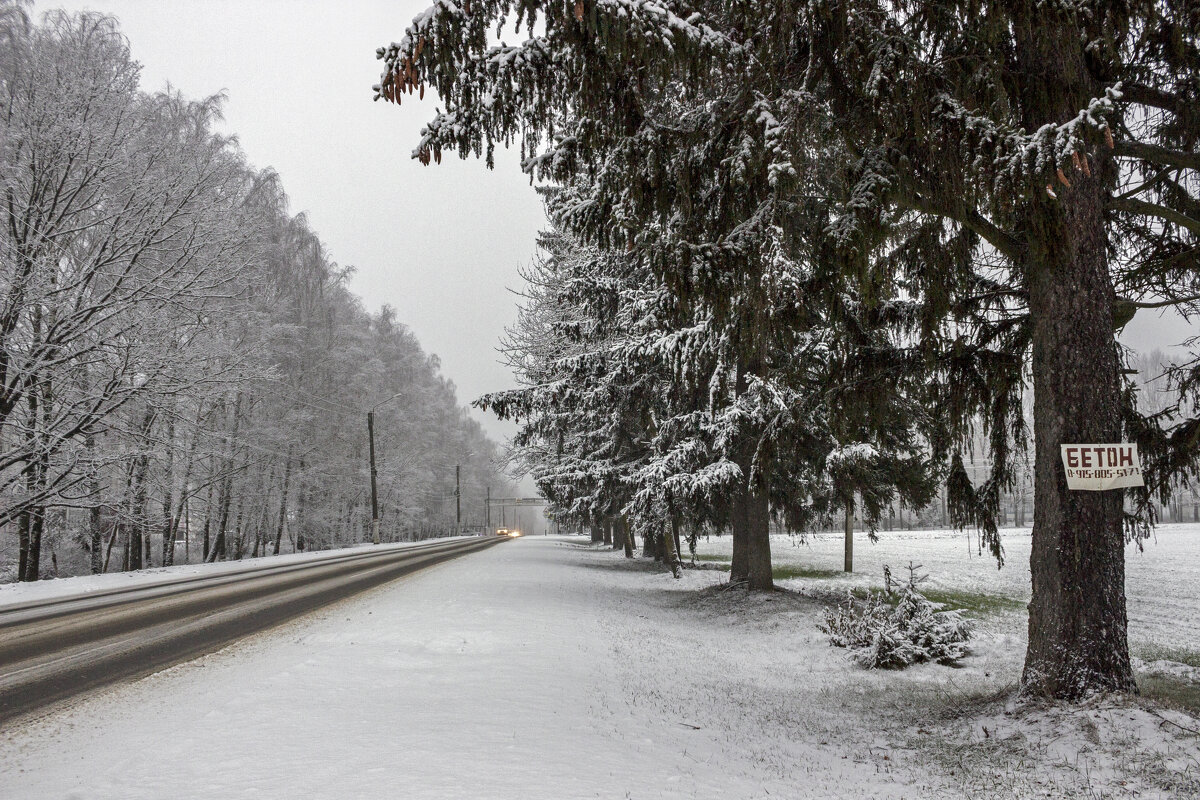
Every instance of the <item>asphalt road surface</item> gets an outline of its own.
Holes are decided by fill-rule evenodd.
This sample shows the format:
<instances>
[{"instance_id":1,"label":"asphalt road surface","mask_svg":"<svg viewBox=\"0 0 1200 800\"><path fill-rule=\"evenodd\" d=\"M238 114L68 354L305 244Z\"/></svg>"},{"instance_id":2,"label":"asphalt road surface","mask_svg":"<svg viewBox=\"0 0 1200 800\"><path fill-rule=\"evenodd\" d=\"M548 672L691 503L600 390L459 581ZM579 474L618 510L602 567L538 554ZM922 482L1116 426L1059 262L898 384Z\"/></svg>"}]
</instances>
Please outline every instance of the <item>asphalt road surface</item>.
<instances>
[{"instance_id":1,"label":"asphalt road surface","mask_svg":"<svg viewBox=\"0 0 1200 800\"><path fill-rule=\"evenodd\" d=\"M253 568L238 573L196 577L8 607L0 611L0 727L26 714L103 685L144 675L217 649L231 641L431 565L498 543L502 536L417 544L407 547L353 552L307 562Z\"/></svg>"}]
</instances>

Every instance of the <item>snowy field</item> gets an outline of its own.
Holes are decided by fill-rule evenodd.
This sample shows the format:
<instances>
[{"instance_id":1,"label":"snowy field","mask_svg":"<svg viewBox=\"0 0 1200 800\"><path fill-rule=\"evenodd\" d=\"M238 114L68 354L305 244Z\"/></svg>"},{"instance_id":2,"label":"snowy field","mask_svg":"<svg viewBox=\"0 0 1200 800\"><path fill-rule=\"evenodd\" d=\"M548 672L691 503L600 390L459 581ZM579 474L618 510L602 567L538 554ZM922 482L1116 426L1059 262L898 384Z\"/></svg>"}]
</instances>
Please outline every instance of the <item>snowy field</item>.
<instances>
[{"instance_id":1,"label":"snowy field","mask_svg":"<svg viewBox=\"0 0 1200 800\"><path fill-rule=\"evenodd\" d=\"M1000 697L1019 675L1021 643L1015 613L998 614L982 627L976 653L958 670L928 664L900 673L867 672L853 666L815 630L824 603L797 592L757 595L721 589L718 570L690 570L677 582L646 561L589 546L581 540L529 537L438 565L184 665L93 695L3 730L0 740L0 798L487 798L491 800L597 798L822 798L1195 797L1200 789L1200 746L1194 717L1142 703L1114 700L1053 712L1008 708ZM805 563L830 542L797 552ZM871 549L861 546L864 569Z\"/></svg>"},{"instance_id":2,"label":"snowy field","mask_svg":"<svg viewBox=\"0 0 1200 800\"><path fill-rule=\"evenodd\" d=\"M930 576L923 588L949 593L966 593L1006 600L1024 617L1024 605L1030 597L1030 533L1028 529L1001 529L1006 564L998 570L996 560L986 551L981 554L974 539L955 531L904 531L880 532L877 543L871 543L864 532L855 532L855 574L843 574L843 535L827 533L808 536L804 541L788 536L772 536L772 556L777 572L792 570L801 577L778 581L781 586L799 590L883 587L883 565L889 565L894 579L907 579L909 562L923 567L919 572ZM1180 652L1200 660L1200 524L1169 524L1158 527L1153 538L1145 541L1142 550L1131 544L1126 550L1129 631L1134 653L1149 657L1164 652ZM698 557L729 560L732 544L729 537L715 537L699 541Z\"/></svg>"}]
</instances>

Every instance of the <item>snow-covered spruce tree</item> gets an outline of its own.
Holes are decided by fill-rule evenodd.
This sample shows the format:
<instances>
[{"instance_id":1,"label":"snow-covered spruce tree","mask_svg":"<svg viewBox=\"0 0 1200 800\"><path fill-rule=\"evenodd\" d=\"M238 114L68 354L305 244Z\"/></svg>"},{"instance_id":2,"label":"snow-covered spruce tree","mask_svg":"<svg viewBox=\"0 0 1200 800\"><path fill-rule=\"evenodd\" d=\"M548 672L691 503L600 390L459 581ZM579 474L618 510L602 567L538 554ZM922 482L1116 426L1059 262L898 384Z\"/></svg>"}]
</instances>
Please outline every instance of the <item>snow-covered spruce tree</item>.
<instances>
[{"instance_id":1,"label":"snow-covered spruce tree","mask_svg":"<svg viewBox=\"0 0 1200 800\"><path fill-rule=\"evenodd\" d=\"M848 398L856 387L830 388L828 335L814 326L781 326L772 337L767 375L734 392L723 338L709 308L684 304L630 253L601 252L558 231L542 238L544 256L527 275L531 288L505 348L523 388L484 397L480 403L505 415L520 417L522 427L515 440L515 458L536 477L546 495L578 515L622 513L646 536L647 551L674 563L676 531L684 524L725 526L738 509L736 500L743 473L733 460L745 429L756 430L754 463L765 464L776 477L771 488L774 514L796 528L810 522L815 479L832 440L827 430L827 404ZM796 264L777 256L773 275L793 293L805 273Z\"/></svg>"},{"instance_id":2,"label":"snow-covered spruce tree","mask_svg":"<svg viewBox=\"0 0 1200 800\"><path fill-rule=\"evenodd\" d=\"M533 475L542 492L563 510L578 519L602 522L618 519L616 544L633 545L627 531L637 529L645 538L645 549L678 570L674 531L683 519L725 523L741 473L722 453L719 433L728 422L719 415L705 414L709 376L694 363L708 340L703 320L683 328L667 323L678 316L678 303L639 261L624 253L604 252L554 230L541 238L542 257L525 274L530 286L515 326L508 331L505 350L522 387L482 397L478 404L519 421L522 427L514 439L513 460Z\"/></svg>"},{"instance_id":3,"label":"snow-covered spruce tree","mask_svg":"<svg viewBox=\"0 0 1200 800\"><path fill-rule=\"evenodd\" d=\"M621 296L636 289L637 275L629 259L576 243L553 230L540 238L542 257L527 270L528 291L516 324L508 330L504 350L522 388L486 395L476 404L520 423L510 458L520 469L530 472L543 495L569 517L598 525L615 525L616 546L623 545L631 557L633 544L626 515L632 492L632 478L646 455L650 416L666 396L661 369L631 348L629 310Z\"/></svg>"},{"instance_id":4,"label":"snow-covered spruce tree","mask_svg":"<svg viewBox=\"0 0 1200 800\"><path fill-rule=\"evenodd\" d=\"M902 589L895 607L883 593L870 592L862 601L849 594L845 603L826 610L824 623L817 627L829 635L831 645L852 649L854 661L867 668L902 669L914 663L932 662L955 666L968 652L972 626L959 610L944 610L921 594L917 586L910 582Z\"/></svg>"},{"instance_id":5,"label":"snow-covered spruce tree","mask_svg":"<svg viewBox=\"0 0 1200 800\"><path fill-rule=\"evenodd\" d=\"M975 490L956 467L950 489L957 520L982 524L990 534L1009 460L1004 428L1018 427L1019 405L1010 391L1029 352L1034 389L1035 498L1029 640L1023 684L1026 692L1073 699L1096 691L1134 689L1126 632L1121 492L1068 492L1059 460L1060 443L1118 441L1143 429L1124 401L1114 329L1141 303L1175 302L1195 307L1194 279L1178 267L1195 265L1197 132L1197 10L1192 4L1167 2L937 3L842 2L804 4L798 8L803 45L814 55L806 81L823 86L827 112L840 121L857 182L837 226L849 253L868 253L877 240L889 246L870 266L900 281L925 304L930 342L947 336L947 374L959 367L958 353L994 354L991 366L974 364L975 379L950 380L940 408L955 425L981 410L992 425L993 479ZM1195 446L1187 454L1174 447L1176 468L1195 462ZM1159 450L1170 442L1143 440Z\"/></svg>"},{"instance_id":6,"label":"snow-covered spruce tree","mask_svg":"<svg viewBox=\"0 0 1200 800\"><path fill-rule=\"evenodd\" d=\"M936 488L937 462L930 459L928 442L943 437L936 417L926 412L923 402L931 388L939 383L911 346L912 302L895 297L866 304L847 289L828 295L823 338L828 344L828 354L818 362L820 370L809 378L808 395L823 399L824 445L818 483L810 492L811 514L827 524L840 512L844 523L844 570L853 571L853 517L857 508L872 541L882 516L895 501L917 510L929 504ZM836 274L823 279L836 284Z\"/></svg>"},{"instance_id":7,"label":"snow-covered spruce tree","mask_svg":"<svg viewBox=\"0 0 1200 800\"><path fill-rule=\"evenodd\" d=\"M659 282L694 315L705 319L711 365L692 365L709 386L710 412L725 428L713 432L739 483L729 493L734 540L733 577L761 590L772 586L769 535L772 457L765 425L778 416L781 394L770 390L772 359L781 346L773 339L794 329L784 319L804 312L787 273L776 270L782 221L797 210L792 203L780 202L777 187L790 171L767 146L776 126L773 106L747 89L737 73L706 66L703 80L677 83L671 73L679 61L730 43L709 28L698 27L653 4L633 3L619 9L549 6L545 12L546 34L516 48L487 46L489 26L516 7L500 4L467 9L440 4L418 19L405 41L380 53L389 63L379 95L395 102L428 79L455 107L431 123L417 153L423 161L440 160L442 148L481 153L517 134L526 134L527 170L561 185L559 224L597 246L631 254L649 265ZM599 32L616 37L601 51L577 52L574 47ZM652 64L653 80L631 80L641 65ZM630 37L618 17L631 15L637 31ZM552 144L544 153L534 147L543 134Z\"/></svg>"},{"instance_id":8,"label":"snow-covered spruce tree","mask_svg":"<svg viewBox=\"0 0 1200 800\"><path fill-rule=\"evenodd\" d=\"M884 0L817 0L780 4L593 2L576 3L488 2L436 5L416 20L404 39L379 53L388 63L378 94L392 101L430 82L448 106L428 127L417 154L428 162L447 148L480 154L519 135L531 156L526 167L563 182L591 170L610 190L579 206L576 225L619 247L643 234L646 219L717 224L691 253L725 240L722 220L740 225L764 199L754 188L761 168L779 197L808 170L843 170L852 186L830 231L840 241L839 256L866 289L896 287L919 303L921 343L943 378L934 407L947 425L930 443L952 466L950 499L957 524L977 523L999 557L995 520L1000 492L1012 480L1009 441L1020 436L1021 368L1030 355L1035 394L1035 523L1029 647L1023 684L1027 692L1071 699L1096 691L1132 689L1123 591L1124 541L1120 493L1068 493L1057 459L1060 442L1117 440L1129 431L1172 456L1155 459L1155 481L1195 462L1188 422L1154 439L1124 407L1114 326L1140 305L1165 302L1194 306L1197 11L1187 2L892 2ZM655 261L677 292L716 296L722 275L752 273L730 258L680 270L681 258ZM979 488L968 482L957 452L978 417L990 430L993 472ZM716 113L698 135L685 114L655 119L652 108L665 97ZM533 36L519 47L489 45L495 23L515 17ZM728 147L751 108L759 112L759 136L747 135L740 159ZM704 196L714 183L740 192ZM751 336L745 360L760 352Z\"/></svg>"}]
</instances>

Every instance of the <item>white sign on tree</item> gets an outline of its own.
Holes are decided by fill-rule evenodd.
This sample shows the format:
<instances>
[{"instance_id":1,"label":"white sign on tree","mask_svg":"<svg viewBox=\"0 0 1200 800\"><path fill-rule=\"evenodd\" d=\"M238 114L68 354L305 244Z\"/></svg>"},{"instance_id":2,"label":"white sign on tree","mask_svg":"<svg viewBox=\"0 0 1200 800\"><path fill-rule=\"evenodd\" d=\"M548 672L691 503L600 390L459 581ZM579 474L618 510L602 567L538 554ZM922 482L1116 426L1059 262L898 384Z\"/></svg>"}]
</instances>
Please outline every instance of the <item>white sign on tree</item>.
<instances>
[{"instance_id":1,"label":"white sign on tree","mask_svg":"<svg viewBox=\"0 0 1200 800\"><path fill-rule=\"evenodd\" d=\"M1137 445L1133 443L1111 444L1061 444L1061 453L1069 489L1097 491L1140 486L1144 485Z\"/></svg>"}]
</instances>

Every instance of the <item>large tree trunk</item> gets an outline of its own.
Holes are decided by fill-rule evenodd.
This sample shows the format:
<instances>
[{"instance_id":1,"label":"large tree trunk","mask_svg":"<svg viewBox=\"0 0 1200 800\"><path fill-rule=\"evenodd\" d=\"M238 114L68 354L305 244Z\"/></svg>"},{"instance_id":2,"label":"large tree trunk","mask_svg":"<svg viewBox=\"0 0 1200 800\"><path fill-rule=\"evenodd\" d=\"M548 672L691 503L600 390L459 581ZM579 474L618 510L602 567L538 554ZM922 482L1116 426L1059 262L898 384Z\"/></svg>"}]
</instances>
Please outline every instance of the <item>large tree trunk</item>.
<instances>
[{"instance_id":1,"label":"large tree trunk","mask_svg":"<svg viewBox=\"0 0 1200 800\"><path fill-rule=\"evenodd\" d=\"M1084 185L1080 192L1064 192L1063 246L1073 252L1053 253L1032 275L1030 304L1033 317L1033 375L1035 402L1035 495L1031 554L1032 596L1029 608L1029 640L1022 685L1027 692L1072 700L1100 690L1135 690L1128 649L1121 491L1068 491L1060 454L1060 444L1120 442L1121 438L1118 359L1112 331L1113 290L1107 272L1099 197Z\"/></svg>"},{"instance_id":2,"label":"large tree trunk","mask_svg":"<svg viewBox=\"0 0 1200 800\"><path fill-rule=\"evenodd\" d=\"M17 527L19 548L17 577L18 581L26 580L25 576L29 553L30 512L27 507L19 514Z\"/></svg>"},{"instance_id":3,"label":"large tree trunk","mask_svg":"<svg viewBox=\"0 0 1200 800\"><path fill-rule=\"evenodd\" d=\"M623 535L622 537L624 549L624 554L626 558L633 558L634 554L634 534L627 516L623 514L619 519L621 528Z\"/></svg>"},{"instance_id":4,"label":"large tree trunk","mask_svg":"<svg viewBox=\"0 0 1200 800\"><path fill-rule=\"evenodd\" d=\"M754 431L742 431L734 460L741 470L743 477L732 501L733 553L730 578L731 582L745 581L751 590L774 590L771 566L768 487L769 478L766 465L753 463L759 435ZM756 347L756 355L744 366L739 364L735 381L735 392L739 397L746 392L749 384L747 375L765 373L761 342Z\"/></svg>"},{"instance_id":5,"label":"large tree trunk","mask_svg":"<svg viewBox=\"0 0 1200 800\"><path fill-rule=\"evenodd\" d=\"M769 504L765 489L752 489L736 495L733 504L733 561L731 567L731 581L746 581L750 589L763 590L773 590L769 532Z\"/></svg>"},{"instance_id":6,"label":"large tree trunk","mask_svg":"<svg viewBox=\"0 0 1200 800\"><path fill-rule=\"evenodd\" d=\"M594 522L593 521L590 525L591 542L594 544L603 543L604 537L602 526Z\"/></svg>"},{"instance_id":7,"label":"large tree trunk","mask_svg":"<svg viewBox=\"0 0 1200 800\"><path fill-rule=\"evenodd\" d=\"M1031 554L1032 598L1029 607L1029 638L1022 684L1026 693L1071 700L1104 690L1136 691L1128 650L1121 491L1068 491L1060 455L1060 444L1116 442L1122 440L1119 362L1113 331L1114 292L1107 263L1104 211L1105 177L1114 168L1102 149L1091 178L1076 172L1071 188L1059 186L1057 202L1043 195L1032 200L1027 226L1029 302L1033 328L1033 359L1035 458L1035 496ZM1097 93L1073 31L1040 19L1031 7L1029 18L1019 28L1017 53L1030 83L1023 88L1027 100L1041 100L1040 122L1066 122Z\"/></svg>"},{"instance_id":8,"label":"large tree trunk","mask_svg":"<svg viewBox=\"0 0 1200 800\"><path fill-rule=\"evenodd\" d=\"M296 529L295 532L295 551L302 552L306 549L307 543L305 536L305 518L306 486L303 480L303 475L305 468L305 460L301 457L298 467L301 474L301 481L297 493Z\"/></svg>"},{"instance_id":9,"label":"large tree trunk","mask_svg":"<svg viewBox=\"0 0 1200 800\"><path fill-rule=\"evenodd\" d=\"M848 573L853 572L853 503L847 502L845 506L844 519L844 571Z\"/></svg>"},{"instance_id":10,"label":"large tree trunk","mask_svg":"<svg viewBox=\"0 0 1200 800\"><path fill-rule=\"evenodd\" d=\"M678 517L672 517L670 521L671 528L669 532L664 531L662 537L664 541L664 561L676 579L682 576L682 567L679 554L679 522Z\"/></svg>"},{"instance_id":11,"label":"large tree trunk","mask_svg":"<svg viewBox=\"0 0 1200 800\"><path fill-rule=\"evenodd\" d=\"M166 445L164 475L164 489L161 503L162 519L162 539L161 562L163 566L169 566L173 560L174 532L176 525L173 517L174 503L175 469L175 440L176 436L174 406L168 407L167 420L167 430L165 436ZM186 493L186 483L181 491Z\"/></svg>"},{"instance_id":12,"label":"large tree trunk","mask_svg":"<svg viewBox=\"0 0 1200 800\"><path fill-rule=\"evenodd\" d=\"M278 523L276 529L273 546L273 555L279 555L281 542L285 528L286 520L288 492L289 492L292 463L291 459L292 445L289 444L288 452L286 461L281 494Z\"/></svg>"},{"instance_id":13,"label":"large tree trunk","mask_svg":"<svg viewBox=\"0 0 1200 800\"><path fill-rule=\"evenodd\" d=\"M92 504L89 510L89 540L90 570L94 575L103 572L105 562L103 552L103 522L100 501L101 489L98 470L96 463L96 440L94 434L89 434L86 438L86 446L89 457L88 477L87 488Z\"/></svg>"},{"instance_id":14,"label":"large tree trunk","mask_svg":"<svg viewBox=\"0 0 1200 800\"><path fill-rule=\"evenodd\" d=\"M33 505L28 512L28 550L25 561L24 570L20 577L21 581L37 581L40 577L40 556L42 535L44 530L45 506L41 505Z\"/></svg>"},{"instance_id":15,"label":"large tree trunk","mask_svg":"<svg viewBox=\"0 0 1200 800\"><path fill-rule=\"evenodd\" d=\"M773 581L770 537L770 519L769 502L765 486L756 488L747 498L748 539L747 544L749 565L748 580L750 589L754 590L773 591Z\"/></svg>"}]
</instances>

